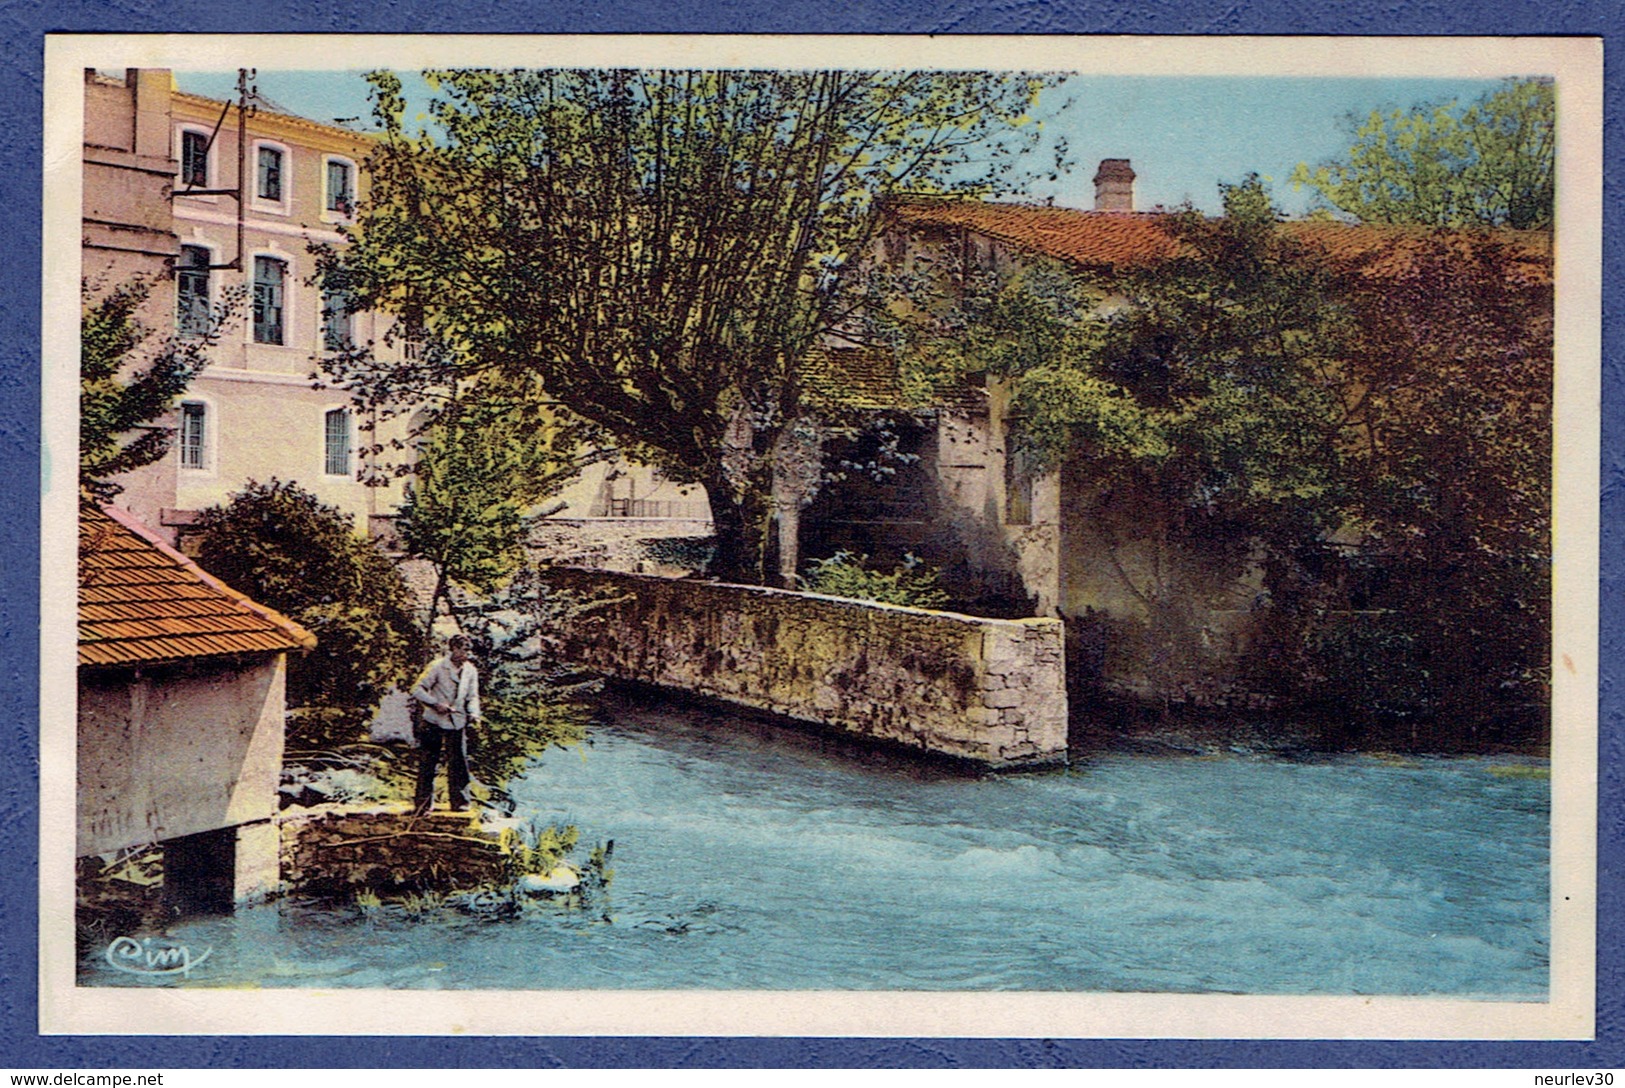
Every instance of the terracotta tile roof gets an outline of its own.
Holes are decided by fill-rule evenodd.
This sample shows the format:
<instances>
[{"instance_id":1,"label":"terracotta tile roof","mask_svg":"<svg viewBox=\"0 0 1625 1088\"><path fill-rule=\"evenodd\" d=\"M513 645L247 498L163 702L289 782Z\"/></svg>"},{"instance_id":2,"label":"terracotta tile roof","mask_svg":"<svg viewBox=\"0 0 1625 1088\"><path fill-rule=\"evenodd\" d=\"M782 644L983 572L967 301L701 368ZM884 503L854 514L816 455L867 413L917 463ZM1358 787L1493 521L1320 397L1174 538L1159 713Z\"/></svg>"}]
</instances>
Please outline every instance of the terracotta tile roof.
<instances>
[{"instance_id":1,"label":"terracotta tile roof","mask_svg":"<svg viewBox=\"0 0 1625 1088\"><path fill-rule=\"evenodd\" d=\"M1121 270L1147 266L1178 255L1182 248L1172 229L1173 218L1166 213L1098 212L1069 208L939 198L897 202L889 209L895 223L908 228L968 229L1004 243L1090 269ZM1337 264L1361 266L1363 273L1378 278L1402 276L1423 243L1441 233L1428 228L1346 224L1334 221L1307 220L1282 223L1284 231ZM1513 249L1513 274L1523 282L1549 282L1552 274L1552 237L1544 232L1499 230L1488 235ZM1483 232L1446 232L1448 238L1485 237Z\"/></svg>"},{"instance_id":2,"label":"terracotta tile roof","mask_svg":"<svg viewBox=\"0 0 1625 1088\"><path fill-rule=\"evenodd\" d=\"M1508 248L1511 257L1510 276L1517 283L1550 283L1553 275L1552 235L1541 231L1441 231L1426 227L1355 225L1319 220L1305 220L1283 223L1284 230L1299 243L1324 255L1332 264L1353 267L1374 279L1392 279L1405 275L1424 245L1442 240L1452 245L1462 246L1488 238Z\"/></svg>"},{"instance_id":3,"label":"terracotta tile roof","mask_svg":"<svg viewBox=\"0 0 1625 1088\"><path fill-rule=\"evenodd\" d=\"M159 539L125 511L81 506L79 530L78 664L84 666L151 664L203 657L313 649L316 637L291 620L233 590Z\"/></svg>"},{"instance_id":4,"label":"terracotta tile roof","mask_svg":"<svg viewBox=\"0 0 1625 1088\"><path fill-rule=\"evenodd\" d=\"M825 347L814 347L803 359L800 376L808 400L816 404L865 410L890 410L906 408L896 357L890 351L860 347Z\"/></svg>"},{"instance_id":5,"label":"terracotta tile roof","mask_svg":"<svg viewBox=\"0 0 1625 1088\"><path fill-rule=\"evenodd\" d=\"M1087 267L1117 268L1154 263L1175 255L1180 246L1168 228L1169 218L1161 213L1095 212L1071 208L997 203L947 198L895 203L890 210L895 222L908 228L964 228L1019 247Z\"/></svg>"}]
</instances>

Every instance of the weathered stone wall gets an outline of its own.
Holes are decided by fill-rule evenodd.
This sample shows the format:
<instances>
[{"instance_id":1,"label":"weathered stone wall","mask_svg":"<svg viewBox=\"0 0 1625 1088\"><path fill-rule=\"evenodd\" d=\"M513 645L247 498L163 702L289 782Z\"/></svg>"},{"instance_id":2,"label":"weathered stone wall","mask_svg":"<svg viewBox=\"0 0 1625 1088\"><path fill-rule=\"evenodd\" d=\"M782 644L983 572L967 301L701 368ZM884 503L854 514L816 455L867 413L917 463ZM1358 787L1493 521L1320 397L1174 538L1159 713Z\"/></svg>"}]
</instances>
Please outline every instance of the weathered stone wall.
<instances>
[{"instance_id":1,"label":"weathered stone wall","mask_svg":"<svg viewBox=\"0 0 1625 1088\"><path fill-rule=\"evenodd\" d=\"M282 886L289 893L347 897L362 889L384 894L472 888L509 881L510 853L502 829L482 826L473 814L447 812L416 815L402 807L357 808L348 806L325 806L286 813L280 818Z\"/></svg>"},{"instance_id":2,"label":"weathered stone wall","mask_svg":"<svg viewBox=\"0 0 1625 1088\"><path fill-rule=\"evenodd\" d=\"M995 620L777 590L556 567L547 575L554 587L607 602L583 613L563 635L563 653L572 661L615 677L674 688L859 734L998 766L1035 765L1065 761L1067 726L1061 623L1050 619Z\"/></svg>"},{"instance_id":3,"label":"weathered stone wall","mask_svg":"<svg viewBox=\"0 0 1625 1088\"><path fill-rule=\"evenodd\" d=\"M679 575L692 570L662 557L648 542L674 538L704 538L712 532L709 519L634 517L580 517L555 516L533 521L529 543L531 554L539 560L566 565L664 575Z\"/></svg>"}]
</instances>

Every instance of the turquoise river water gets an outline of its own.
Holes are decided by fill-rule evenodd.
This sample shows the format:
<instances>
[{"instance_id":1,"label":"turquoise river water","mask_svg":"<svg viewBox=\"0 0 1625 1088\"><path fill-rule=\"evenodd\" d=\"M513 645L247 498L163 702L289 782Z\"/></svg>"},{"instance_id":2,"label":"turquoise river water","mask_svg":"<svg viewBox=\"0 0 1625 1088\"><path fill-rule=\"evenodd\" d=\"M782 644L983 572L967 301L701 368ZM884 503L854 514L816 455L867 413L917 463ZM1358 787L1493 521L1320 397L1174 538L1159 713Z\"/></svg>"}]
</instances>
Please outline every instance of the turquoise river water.
<instances>
[{"instance_id":1,"label":"turquoise river water","mask_svg":"<svg viewBox=\"0 0 1625 1088\"><path fill-rule=\"evenodd\" d=\"M1540 762L1503 759L1342 756L1302 762L1238 751L1203 757L1103 754L1054 772L981 776L703 710L613 702L583 751L553 752L513 788L521 812L579 825L584 843L614 839L614 879L602 912L535 909L505 920L478 919L448 908L412 917L395 910L364 920L354 907L285 902L172 926L169 937L210 955L184 978L122 974L91 954L81 964L82 984L513 989L843 989L1137 991L1284 994L1444 994L1501 999L1544 999L1548 987L1549 787Z\"/></svg>"}]
</instances>

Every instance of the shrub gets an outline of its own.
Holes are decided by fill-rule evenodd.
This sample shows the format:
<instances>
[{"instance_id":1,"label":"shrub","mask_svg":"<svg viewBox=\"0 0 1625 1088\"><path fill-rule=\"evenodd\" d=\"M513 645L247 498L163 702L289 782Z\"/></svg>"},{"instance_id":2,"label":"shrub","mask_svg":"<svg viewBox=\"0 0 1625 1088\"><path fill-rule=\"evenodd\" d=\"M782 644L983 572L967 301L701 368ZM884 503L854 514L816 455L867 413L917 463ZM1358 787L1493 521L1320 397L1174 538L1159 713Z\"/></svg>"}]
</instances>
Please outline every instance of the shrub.
<instances>
[{"instance_id":1,"label":"shrub","mask_svg":"<svg viewBox=\"0 0 1625 1088\"><path fill-rule=\"evenodd\" d=\"M265 484L251 482L226 505L203 511L197 543L199 564L235 589L299 622L318 637L314 651L289 659L288 705L343 711L348 721L340 732L358 731L387 690L409 680L414 665L422 659L421 637L410 607L408 586L389 559L373 542L356 535L351 518L295 485L272 480Z\"/></svg>"},{"instance_id":2,"label":"shrub","mask_svg":"<svg viewBox=\"0 0 1625 1088\"><path fill-rule=\"evenodd\" d=\"M857 556L843 550L828 558L811 562L809 574L800 579L802 588L810 592L912 607L939 609L949 604L949 594L939 585L939 573L935 568L924 565L911 554L889 572L871 569L867 566L868 556Z\"/></svg>"}]
</instances>

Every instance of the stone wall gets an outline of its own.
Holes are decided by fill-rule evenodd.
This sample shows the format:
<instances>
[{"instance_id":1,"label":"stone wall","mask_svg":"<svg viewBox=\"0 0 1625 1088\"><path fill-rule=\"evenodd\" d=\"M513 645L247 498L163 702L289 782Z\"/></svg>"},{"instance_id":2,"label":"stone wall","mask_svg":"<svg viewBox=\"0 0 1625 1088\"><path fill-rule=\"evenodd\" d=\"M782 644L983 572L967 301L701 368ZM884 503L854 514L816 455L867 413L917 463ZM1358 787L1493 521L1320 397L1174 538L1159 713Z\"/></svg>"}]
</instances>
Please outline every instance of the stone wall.
<instances>
[{"instance_id":1,"label":"stone wall","mask_svg":"<svg viewBox=\"0 0 1625 1088\"><path fill-rule=\"evenodd\" d=\"M282 885L286 892L346 898L363 889L382 894L451 890L503 884L510 880L510 852L502 828L483 827L472 814L444 812L416 815L402 807L360 808L334 805L292 811L280 817Z\"/></svg>"},{"instance_id":2,"label":"stone wall","mask_svg":"<svg viewBox=\"0 0 1625 1088\"><path fill-rule=\"evenodd\" d=\"M709 519L554 516L533 521L529 542L530 554L538 560L565 565L664 575L680 575L698 567L701 556L688 566L663 556L657 542L670 539L705 538L712 532Z\"/></svg>"},{"instance_id":3,"label":"stone wall","mask_svg":"<svg viewBox=\"0 0 1625 1088\"><path fill-rule=\"evenodd\" d=\"M583 612L562 635L562 652L570 661L621 679L673 688L866 736L1001 767L1065 762L1067 718L1061 623L1050 619L995 620L770 589L556 567L547 576L554 587L601 603Z\"/></svg>"}]
</instances>

